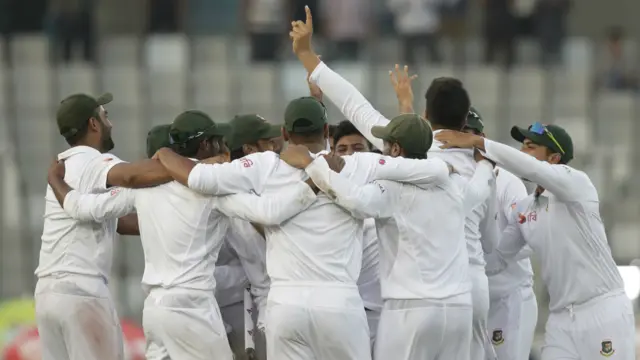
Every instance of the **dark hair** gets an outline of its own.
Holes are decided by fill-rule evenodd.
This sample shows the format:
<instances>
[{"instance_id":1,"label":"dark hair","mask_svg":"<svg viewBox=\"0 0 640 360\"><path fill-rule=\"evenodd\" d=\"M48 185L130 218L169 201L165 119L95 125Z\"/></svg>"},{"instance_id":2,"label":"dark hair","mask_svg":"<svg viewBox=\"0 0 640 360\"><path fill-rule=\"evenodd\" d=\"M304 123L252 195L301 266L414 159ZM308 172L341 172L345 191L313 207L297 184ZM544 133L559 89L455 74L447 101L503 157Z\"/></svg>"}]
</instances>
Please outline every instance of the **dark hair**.
<instances>
[{"instance_id":1,"label":"dark hair","mask_svg":"<svg viewBox=\"0 0 640 360\"><path fill-rule=\"evenodd\" d=\"M70 136L65 138L66 142L71 146L75 146L87 135L89 127L89 122L90 118L88 118L83 126L79 127L74 134ZM100 117L99 108L94 110L94 111L91 117L96 119L100 121L102 126L102 122Z\"/></svg>"},{"instance_id":2,"label":"dark hair","mask_svg":"<svg viewBox=\"0 0 640 360\"><path fill-rule=\"evenodd\" d=\"M240 149L231 150L230 153L230 157L232 161L243 157L245 156L243 148L238 148Z\"/></svg>"},{"instance_id":3,"label":"dark hair","mask_svg":"<svg viewBox=\"0 0 640 360\"><path fill-rule=\"evenodd\" d=\"M461 130L466 123L466 119L470 108L470 98L461 81L457 79L449 77L441 77L433 80L425 95L427 118L432 124L453 130Z\"/></svg>"},{"instance_id":4,"label":"dark hair","mask_svg":"<svg viewBox=\"0 0 640 360\"><path fill-rule=\"evenodd\" d=\"M335 126L335 130L331 136L333 138L334 144L337 144L339 140L343 137L347 136L356 135L362 136L365 140L370 150L372 147L371 143L367 140L365 136L360 132L358 130L349 120L343 120Z\"/></svg>"},{"instance_id":5,"label":"dark hair","mask_svg":"<svg viewBox=\"0 0 640 360\"><path fill-rule=\"evenodd\" d=\"M338 127L338 125L330 125L328 126L329 132L329 137L333 138Z\"/></svg>"},{"instance_id":6,"label":"dark hair","mask_svg":"<svg viewBox=\"0 0 640 360\"><path fill-rule=\"evenodd\" d=\"M223 137L215 135L206 139L200 138L196 138L189 140L183 144L175 144L171 147L179 154L183 156L192 158L196 156L200 147L200 145L204 140L210 143L215 147L214 153L210 156L215 156L220 154L225 147L225 145Z\"/></svg>"}]
</instances>

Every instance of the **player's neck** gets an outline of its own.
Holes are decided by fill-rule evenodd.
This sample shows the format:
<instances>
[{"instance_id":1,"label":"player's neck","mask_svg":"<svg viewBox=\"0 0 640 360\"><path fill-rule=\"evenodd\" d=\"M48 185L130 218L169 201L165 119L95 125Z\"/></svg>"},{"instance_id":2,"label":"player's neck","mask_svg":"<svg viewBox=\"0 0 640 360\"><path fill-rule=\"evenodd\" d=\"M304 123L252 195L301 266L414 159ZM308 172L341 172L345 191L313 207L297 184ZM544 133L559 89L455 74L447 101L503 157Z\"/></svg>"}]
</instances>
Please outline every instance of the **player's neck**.
<instances>
[{"instance_id":1,"label":"player's neck","mask_svg":"<svg viewBox=\"0 0 640 360\"><path fill-rule=\"evenodd\" d=\"M300 142L301 143L296 143L296 145L302 145L308 148L310 152L315 154L320 152L326 150L326 145L327 144L323 143L322 144L313 142L308 143Z\"/></svg>"}]
</instances>

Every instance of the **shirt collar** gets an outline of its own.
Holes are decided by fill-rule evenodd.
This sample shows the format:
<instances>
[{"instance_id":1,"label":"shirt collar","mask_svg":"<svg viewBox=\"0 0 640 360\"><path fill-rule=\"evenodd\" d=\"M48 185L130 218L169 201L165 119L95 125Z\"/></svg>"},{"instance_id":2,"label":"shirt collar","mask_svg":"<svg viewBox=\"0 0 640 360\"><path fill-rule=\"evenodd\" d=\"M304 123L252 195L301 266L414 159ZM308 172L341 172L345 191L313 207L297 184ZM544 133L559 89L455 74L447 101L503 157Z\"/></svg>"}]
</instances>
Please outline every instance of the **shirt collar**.
<instances>
[{"instance_id":1,"label":"shirt collar","mask_svg":"<svg viewBox=\"0 0 640 360\"><path fill-rule=\"evenodd\" d=\"M70 148L59 154L58 155L58 160L63 160L75 155L80 154L88 153L92 153L96 155L100 155L101 153L99 151L94 148L88 146L82 145L78 145L80 146L75 146Z\"/></svg>"}]
</instances>

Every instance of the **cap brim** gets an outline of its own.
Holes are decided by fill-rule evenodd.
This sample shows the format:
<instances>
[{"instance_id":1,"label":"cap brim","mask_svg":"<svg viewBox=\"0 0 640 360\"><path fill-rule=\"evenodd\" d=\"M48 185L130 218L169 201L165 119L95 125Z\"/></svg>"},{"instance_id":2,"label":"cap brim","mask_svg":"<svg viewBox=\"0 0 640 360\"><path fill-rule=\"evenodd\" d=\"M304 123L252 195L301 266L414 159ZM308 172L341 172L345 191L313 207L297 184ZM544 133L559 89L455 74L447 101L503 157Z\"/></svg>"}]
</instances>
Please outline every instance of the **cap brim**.
<instances>
[{"instance_id":1,"label":"cap brim","mask_svg":"<svg viewBox=\"0 0 640 360\"><path fill-rule=\"evenodd\" d=\"M522 128L517 126L513 126L511 130L511 137L518 142L523 143L525 139L529 139L532 143L549 147L553 148L554 146L546 136L540 135L532 132L527 129Z\"/></svg>"},{"instance_id":2,"label":"cap brim","mask_svg":"<svg viewBox=\"0 0 640 360\"><path fill-rule=\"evenodd\" d=\"M281 130L282 126L280 125L271 125L270 123L262 136L262 139L270 139L275 138L281 136Z\"/></svg>"},{"instance_id":3,"label":"cap brim","mask_svg":"<svg viewBox=\"0 0 640 360\"><path fill-rule=\"evenodd\" d=\"M389 132L386 127L378 126L373 126L371 130L371 134L376 138L385 140L389 138Z\"/></svg>"},{"instance_id":4,"label":"cap brim","mask_svg":"<svg viewBox=\"0 0 640 360\"><path fill-rule=\"evenodd\" d=\"M95 99L99 106L105 105L113 101L113 95L110 93L105 93Z\"/></svg>"}]
</instances>

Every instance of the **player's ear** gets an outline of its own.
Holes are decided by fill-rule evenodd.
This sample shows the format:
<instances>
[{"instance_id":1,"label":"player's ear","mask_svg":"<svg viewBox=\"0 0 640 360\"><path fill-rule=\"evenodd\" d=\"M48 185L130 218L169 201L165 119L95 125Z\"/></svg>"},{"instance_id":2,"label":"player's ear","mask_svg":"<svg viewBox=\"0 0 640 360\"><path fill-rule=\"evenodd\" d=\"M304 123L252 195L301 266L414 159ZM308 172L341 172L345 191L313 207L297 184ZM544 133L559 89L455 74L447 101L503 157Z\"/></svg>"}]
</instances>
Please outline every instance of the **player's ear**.
<instances>
[{"instance_id":1,"label":"player's ear","mask_svg":"<svg viewBox=\"0 0 640 360\"><path fill-rule=\"evenodd\" d=\"M399 144L397 143L393 143L391 146L390 156L395 157L402 156L403 152L403 150Z\"/></svg>"},{"instance_id":2,"label":"player's ear","mask_svg":"<svg viewBox=\"0 0 640 360\"><path fill-rule=\"evenodd\" d=\"M102 128L101 123L101 122L98 118L94 117L90 117L88 121L88 129L91 131L97 132Z\"/></svg>"},{"instance_id":3,"label":"player's ear","mask_svg":"<svg viewBox=\"0 0 640 360\"><path fill-rule=\"evenodd\" d=\"M559 164L561 161L561 154L557 153L552 153L554 154L549 155L548 160L549 163L554 164Z\"/></svg>"},{"instance_id":4,"label":"player's ear","mask_svg":"<svg viewBox=\"0 0 640 360\"><path fill-rule=\"evenodd\" d=\"M288 133L284 127L282 127L281 130L282 135L285 142L288 142L290 138Z\"/></svg>"}]
</instances>

